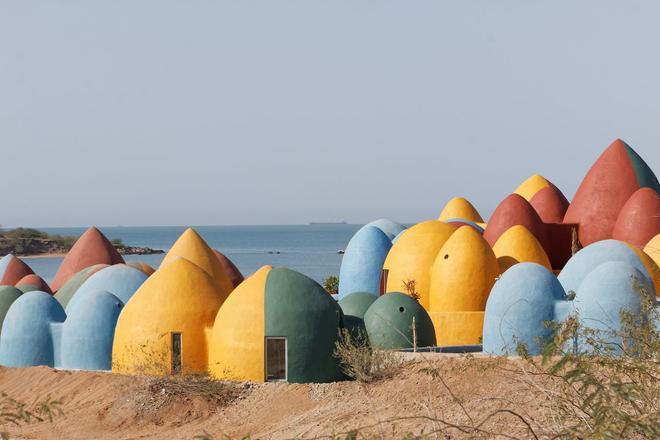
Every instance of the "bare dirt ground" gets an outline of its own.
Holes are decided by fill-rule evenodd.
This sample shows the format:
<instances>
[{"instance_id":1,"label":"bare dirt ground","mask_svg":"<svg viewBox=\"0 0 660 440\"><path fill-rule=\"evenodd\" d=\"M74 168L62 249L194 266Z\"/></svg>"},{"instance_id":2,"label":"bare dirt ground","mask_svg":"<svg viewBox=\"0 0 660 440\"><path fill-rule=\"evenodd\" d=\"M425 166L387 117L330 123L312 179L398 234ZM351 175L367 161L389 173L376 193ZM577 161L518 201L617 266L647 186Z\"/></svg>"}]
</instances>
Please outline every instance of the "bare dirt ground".
<instances>
[{"instance_id":1,"label":"bare dirt ground","mask_svg":"<svg viewBox=\"0 0 660 440\"><path fill-rule=\"evenodd\" d=\"M63 413L51 421L33 423L19 427L3 426L14 439L143 439L302 438L346 438L347 432L357 429L362 437L402 438L409 434L431 434L429 438L463 438L468 435L448 425L478 424L488 419L482 426L492 433L505 433L514 438L524 438L529 435L522 421L506 411L489 417L496 410L513 407L533 418L541 413L542 392L520 381L522 361L478 356L456 356L433 354L416 354L411 361L391 377L367 385L349 381L326 384L232 383L185 379L176 380L126 376L117 374L75 371L60 371L42 367L16 369L0 367L0 390L13 398L27 403L50 396L61 400Z\"/></svg>"}]
</instances>

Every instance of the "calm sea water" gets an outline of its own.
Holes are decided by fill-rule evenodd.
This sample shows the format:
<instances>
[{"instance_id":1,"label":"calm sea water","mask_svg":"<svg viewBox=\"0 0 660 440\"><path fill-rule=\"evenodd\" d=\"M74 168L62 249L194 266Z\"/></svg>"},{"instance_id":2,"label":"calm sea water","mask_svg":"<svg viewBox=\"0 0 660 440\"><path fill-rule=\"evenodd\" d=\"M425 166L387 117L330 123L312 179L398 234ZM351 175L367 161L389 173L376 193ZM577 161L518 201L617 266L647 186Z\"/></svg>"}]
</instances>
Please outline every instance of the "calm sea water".
<instances>
[{"instance_id":1,"label":"calm sea water","mask_svg":"<svg viewBox=\"0 0 660 440\"><path fill-rule=\"evenodd\" d=\"M222 252L234 262L244 275L251 274L263 265L282 266L298 271L320 282L329 275L338 275L342 256L336 252L345 248L351 237L362 225L333 224L329 225L246 226L199 226L195 228L210 246ZM119 238L127 245L148 247L167 251L187 227L107 227L99 229L110 239ZM36 273L50 283L62 260L61 256L50 258L31 258L26 260ZM163 254L155 255L134 255L124 256L127 261L138 260L157 267L163 258ZM80 236L87 228L38 228L52 234Z\"/></svg>"}]
</instances>

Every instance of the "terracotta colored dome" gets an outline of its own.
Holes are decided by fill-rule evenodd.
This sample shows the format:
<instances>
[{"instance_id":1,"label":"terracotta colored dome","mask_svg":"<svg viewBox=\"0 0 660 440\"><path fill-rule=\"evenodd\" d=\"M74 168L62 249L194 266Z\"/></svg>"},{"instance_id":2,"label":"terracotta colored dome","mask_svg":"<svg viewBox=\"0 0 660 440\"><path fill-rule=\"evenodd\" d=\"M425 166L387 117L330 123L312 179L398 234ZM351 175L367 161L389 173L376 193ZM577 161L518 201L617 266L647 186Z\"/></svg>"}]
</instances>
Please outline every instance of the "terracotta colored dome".
<instances>
[{"instance_id":1,"label":"terracotta colored dome","mask_svg":"<svg viewBox=\"0 0 660 440\"><path fill-rule=\"evenodd\" d=\"M106 264L110 265L124 263L123 259L107 238L95 227L91 227L79 238L63 260L51 284L52 291L55 292L73 275L85 268L97 264Z\"/></svg>"},{"instance_id":2,"label":"terracotta colored dome","mask_svg":"<svg viewBox=\"0 0 660 440\"><path fill-rule=\"evenodd\" d=\"M627 242L641 248L645 246L654 236L660 233L660 195L654 190L650 188L640 188L630 197L621 210L614 227L612 234L612 238Z\"/></svg>"},{"instance_id":3,"label":"terracotta colored dome","mask_svg":"<svg viewBox=\"0 0 660 440\"><path fill-rule=\"evenodd\" d=\"M489 220L483 235L484 239L493 247L501 235L510 228L516 225L523 225L541 244L545 244L545 228L541 219L530 203L518 194L514 193L505 198L498 206Z\"/></svg>"},{"instance_id":4,"label":"terracotta colored dome","mask_svg":"<svg viewBox=\"0 0 660 440\"><path fill-rule=\"evenodd\" d=\"M34 274L31 268L19 258L11 254L8 254L0 260L0 285L8 285L13 286L23 278L28 275Z\"/></svg>"},{"instance_id":5,"label":"terracotta colored dome","mask_svg":"<svg viewBox=\"0 0 660 440\"><path fill-rule=\"evenodd\" d=\"M49 286L41 277L34 274L30 274L25 276L18 281L15 286L21 290L25 292L29 287L29 290L36 290L41 291L52 294Z\"/></svg>"},{"instance_id":6,"label":"terracotta colored dome","mask_svg":"<svg viewBox=\"0 0 660 440\"><path fill-rule=\"evenodd\" d=\"M653 172L639 155L629 145L617 138L602 154L588 172L578 189L564 217L564 223L579 223L579 238L582 245L586 246L597 241L611 238L614 226L621 210L631 195L641 187L653 188L656 192L660 191L660 185Z\"/></svg>"},{"instance_id":7,"label":"terracotta colored dome","mask_svg":"<svg viewBox=\"0 0 660 440\"><path fill-rule=\"evenodd\" d=\"M234 288L236 288L244 279L244 278L240 271L234 264L230 259L220 252L212 248L213 253L215 254L219 261L222 268L228 276Z\"/></svg>"},{"instance_id":8,"label":"terracotta colored dome","mask_svg":"<svg viewBox=\"0 0 660 440\"><path fill-rule=\"evenodd\" d=\"M530 201L530 203L536 211L543 222L548 223L562 223L564 217L569 205L568 201L561 191L555 186L551 184L551 185L540 190L534 195Z\"/></svg>"}]
</instances>

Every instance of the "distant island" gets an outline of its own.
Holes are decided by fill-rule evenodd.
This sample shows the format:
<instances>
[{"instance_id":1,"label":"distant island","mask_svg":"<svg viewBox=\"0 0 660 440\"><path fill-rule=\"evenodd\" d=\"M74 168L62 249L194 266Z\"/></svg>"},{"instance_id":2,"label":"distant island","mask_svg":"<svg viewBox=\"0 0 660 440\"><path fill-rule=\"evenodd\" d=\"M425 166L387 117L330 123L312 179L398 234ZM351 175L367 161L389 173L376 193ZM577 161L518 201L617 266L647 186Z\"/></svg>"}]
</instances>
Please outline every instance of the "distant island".
<instances>
[{"instance_id":1,"label":"distant island","mask_svg":"<svg viewBox=\"0 0 660 440\"><path fill-rule=\"evenodd\" d=\"M347 222L342 220L343 221L329 222L311 222L308 224L313 225L334 225L347 224Z\"/></svg>"},{"instance_id":2,"label":"distant island","mask_svg":"<svg viewBox=\"0 0 660 440\"><path fill-rule=\"evenodd\" d=\"M0 255L12 254L20 256L57 255L66 254L76 242L77 238L72 236L66 236L55 234L50 234L31 228L18 228L10 230L0 230ZM121 255L143 255L164 253L163 250L132 246L125 245L122 240L117 238L109 240Z\"/></svg>"}]
</instances>

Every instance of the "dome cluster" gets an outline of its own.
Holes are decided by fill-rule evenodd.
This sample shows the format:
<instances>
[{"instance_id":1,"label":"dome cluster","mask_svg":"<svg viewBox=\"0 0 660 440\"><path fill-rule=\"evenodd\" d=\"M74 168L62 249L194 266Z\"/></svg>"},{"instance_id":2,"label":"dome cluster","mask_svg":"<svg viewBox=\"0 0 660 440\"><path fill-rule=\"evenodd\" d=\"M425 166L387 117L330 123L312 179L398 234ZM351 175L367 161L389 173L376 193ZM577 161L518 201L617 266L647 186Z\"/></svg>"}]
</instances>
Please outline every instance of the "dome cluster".
<instances>
[{"instance_id":1,"label":"dome cluster","mask_svg":"<svg viewBox=\"0 0 660 440\"><path fill-rule=\"evenodd\" d=\"M482 344L485 352L500 354L510 353L520 341L530 346L533 353L541 349L539 343L549 336L547 321L561 322L570 316L579 316L585 327L597 328L596 321L602 320L615 329L621 325L618 317L622 309L640 314L640 292L660 293L660 184L650 168L632 148L619 139L606 149L587 174L570 203L555 185L540 175L532 175L499 203L486 223L470 201L460 197L452 198L442 210L438 219L421 222L391 236L372 224L363 226L350 240L341 266L339 296L341 304L360 292L378 297L388 292L401 292L414 298L431 319L436 342L440 347ZM378 224L393 224L380 219Z\"/></svg>"}]
</instances>

